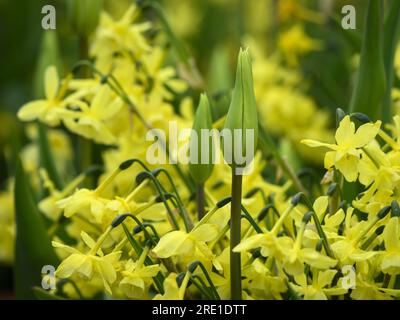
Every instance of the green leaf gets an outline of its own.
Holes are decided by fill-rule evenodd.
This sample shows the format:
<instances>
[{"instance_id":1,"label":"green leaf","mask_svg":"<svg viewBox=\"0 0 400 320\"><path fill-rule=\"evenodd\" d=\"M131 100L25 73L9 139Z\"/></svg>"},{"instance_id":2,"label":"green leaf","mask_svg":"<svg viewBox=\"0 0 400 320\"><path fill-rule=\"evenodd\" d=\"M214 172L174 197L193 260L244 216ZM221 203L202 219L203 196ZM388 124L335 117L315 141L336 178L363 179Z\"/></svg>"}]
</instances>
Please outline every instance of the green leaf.
<instances>
[{"instance_id":1,"label":"green leaf","mask_svg":"<svg viewBox=\"0 0 400 320\"><path fill-rule=\"evenodd\" d=\"M57 68L59 74L61 70L61 65L59 49L56 30L47 30L43 32L40 49L40 55L38 59L35 71L33 85L33 92L36 99L41 99L45 96L44 83L44 79L45 71L48 66L53 65Z\"/></svg>"},{"instance_id":2,"label":"green leaf","mask_svg":"<svg viewBox=\"0 0 400 320\"><path fill-rule=\"evenodd\" d=\"M385 21L384 32L384 59L386 75L386 82L387 84L384 102L382 112L382 120L385 122L391 122L393 113L392 110L392 89L394 78L394 61L400 29L400 1L393 0L388 10L388 14Z\"/></svg>"},{"instance_id":3,"label":"green leaf","mask_svg":"<svg viewBox=\"0 0 400 320\"><path fill-rule=\"evenodd\" d=\"M358 74L350 105L350 112L359 112L367 114L373 120L377 119L381 114L381 110L386 86L385 68L383 56L383 1L369 0L364 33Z\"/></svg>"},{"instance_id":4,"label":"green leaf","mask_svg":"<svg viewBox=\"0 0 400 320\"><path fill-rule=\"evenodd\" d=\"M18 159L16 171L14 196L15 200L16 224L15 266L14 275L14 281L17 299L32 299L36 298L32 290L33 286L40 286L42 270L43 266L48 265L57 266L59 262L57 257L51 245L50 240L42 219L35 203L31 189L20 159Z\"/></svg>"},{"instance_id":5,"label":"green leaf","mask_svg":"<svg viewBox=\"0 0 400 320\"><path fill-rule=\"evenodd\" d=\"M123 222L122 226L126 236L129 242L134 250L138 256L140 256L143 250L139 243L137 242L129 231L125 224ZM164 293L163 285L164 279L160 271L155 277L153 277L155 285L156 286L158 291L162 294ZM147 256L144 262L145 266L153 265L154 264L149 256Z\"/></svg>"},{"instance_id":6,"label":"green leaf","mask_svg":"<svg viewBox=\"0 0 400 320\"><path fill-rule=\"evenodd\" d=\"M212 128L212 117L208 99L206 94L201 94L199 104L195 115L192 134L190 138L190 152L194 152L195 154L190 153L189 171L195 182L202 184L209 178L213 170L213 152L214 152L212 135L203 138L203 130L209 130L208 133ZM204 157L207 161L207 163L202 163ZM207 157L206 159L204 153L208 153Z\"/></svg>"},{"instance_id":7,"label":"green leaf","mask_svg":"<svg viewBox=\"0 0 400 320\"><path fill-rule=\"evenodd\" d=\"M32 290L36 299L41 300L68 300L64 298L54 294L52 294L47 291L43 289L38 287L33 287Z\"/></svg>"},{"instance_id":8,"label":"green leaf","mask_svg":"<svg viewBox=\"0 0 400 320\"><path fill-rule=\"evenodd\" d=\"M62 190L65 185L60 175L56 166L50 144L48 138L47 129L45 125L41 123L38 123L39 141L38 140L39 145L40 155L40 163L41 167L45 168L50 178L54 183L58 190Z\"/></svg>"},{"instance_id":9,"label":"green leaf","mask_svg":"<svg viewBox=\"0 0 400 320\"><path fill-rule=\"evenodd\" d=\"M59 74L61 70L61 66L59 50L57 38L57 34L55 30L49 30L43 32L41 44L40 53L35 72L33 92L36 99L41 99L45 96L44 87L44 78L46 68L52 65L56 66ZM54 183L57 189L60 190L63 188L64 184L57 170L51 148L48 139L46 127L42 124L38 123L39 138L38 142L40 151L40 161L41 167L45 168L50 178Z\"/></svg>"},{"instance_id":10,"label":"green leaf","mask_svg":"<svg viewBox=\"0 0 400 320\"><path fill-rule=\"evenodd\" d=\"M264 128L259 121L259 137L258 135L260 149L264 156L268 157L271 153L278 165L286 176L286 178L291 180L295 189L300 192L307 194L306 190L297 176L293 169L289 164L282 156L275 145L273 140L268 131Z\"/></svg>"}]
</instances>

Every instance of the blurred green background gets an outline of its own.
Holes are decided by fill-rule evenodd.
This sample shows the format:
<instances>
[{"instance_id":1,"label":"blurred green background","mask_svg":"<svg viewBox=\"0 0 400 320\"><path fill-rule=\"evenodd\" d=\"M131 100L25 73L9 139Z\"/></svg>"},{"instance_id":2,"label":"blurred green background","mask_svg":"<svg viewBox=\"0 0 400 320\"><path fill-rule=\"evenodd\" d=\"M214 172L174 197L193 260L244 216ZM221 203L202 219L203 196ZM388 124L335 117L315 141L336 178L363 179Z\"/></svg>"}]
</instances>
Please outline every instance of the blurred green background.
<instances>
[{"instance_id":1,"label":"blurred green background","mask_svg":"<svg viewBox=\"0 0 400 320\"><path fill-rule=\"evenodd\" d=\"M235 62L238 48L244 43L244 39L251 37L264 50L266 55L273 54L276 49L276 38L280 28L284 29L286 24L297 23L295 16L284 22L277 21L277 8L280 0L164 0L160 2L164 8L168 19L174 31L194 58L200 71L208 85L207 90L214 94L232 87ZM26 142L23 127L16 119L15 114L20 106L33 98L34 79L43 31L41 24L42 16L41 10L44 5L54 5L57 13L57 32L64 71L68 70L78 59L78 40L67 23L65 0L0 0L0 64L0 191L6 188L8 178L13 176L15 159L13 157ZM332 113L331 125L334 126L334 110L338 107L347 108L352 90L352 80L355 67L351 58L360 51L363 22L366 0L346 0L306 0L295 2L315 12L325 12L327 18L319 24L304 20L297 21L303 25L308 36L322 43L321 49L310 52L302 57L297 68L301 72L306 92L315 102L317 106L326 108ZM346 4L353 4L357 9L357 30L350 32L343 31L334 20L341 17L341 7ZM132 2L124 0L106 0L104 6L116 16L120 16ZM11 291L12 283L11 270L10 266L2 266L0 272L0 291ZM151 12L145 11L141 19L155 19Z\"/></svg>"}]
</instances>

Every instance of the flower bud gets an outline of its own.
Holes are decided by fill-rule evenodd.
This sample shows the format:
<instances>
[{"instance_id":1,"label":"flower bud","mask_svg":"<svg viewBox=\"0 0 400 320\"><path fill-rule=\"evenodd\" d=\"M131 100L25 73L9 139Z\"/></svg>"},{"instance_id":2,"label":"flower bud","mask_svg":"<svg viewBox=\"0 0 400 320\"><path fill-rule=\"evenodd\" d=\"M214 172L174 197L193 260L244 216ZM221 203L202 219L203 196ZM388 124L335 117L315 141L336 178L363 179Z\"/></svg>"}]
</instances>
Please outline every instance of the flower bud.
<instances>
[{"instance_id":1,"label":"flower bud","mask_svg":"<svg viewBox=\"0 0 400 320\"><path fill-rule=\"evenodd\" d=\"M197 109L191 134L190 139L190 157L189 170L194 180L198 183L204 183L211 175L213 168L213 141L211 133L212 127L212 120L210 107L208 99L205 94L201 94L199 105Z\"/></svg>"},{"instance_id":2,"label":"flower bud","mask_svg":"<svg viewBox=\"0 0 400 320\"><path fill-rule=\"evenodd\" d=\"M68 12L68 16L71 24L76 33L81 36L88 36L94 31L98 24L101 10L102 8L102 0L67 0Z\"/></svg>"},{"instance_id":3,"label":"flower bud","mask_svg":"<svg viewBox=\"0 0 400 320\"><path fill-rule=\"evenodd\" d=\"M253 84L252 67L249 52L241 49L238 58L235 86L233 91L232 98L225 123L223 133L223 149L224 157L228 164L234 167L247 167L253 160L257 144L258 136L258 123L257 110Z\"/></svg>"},{"instance_id":4,"label":"flower bud","mask_svg":"<svg viewBox=\"0 0 400 320\"><path fill-rule=\"evenodd\" d=\"M54 65L60 73L61 71L61 62L58 43L57 34L56 30L46 30L43 34L42 39L40 53L34 76L34 94L37 99L42 99L45 95L44 83L43 79L45 79L45 74L47 67Z\"/></svg>"}]
</instances>

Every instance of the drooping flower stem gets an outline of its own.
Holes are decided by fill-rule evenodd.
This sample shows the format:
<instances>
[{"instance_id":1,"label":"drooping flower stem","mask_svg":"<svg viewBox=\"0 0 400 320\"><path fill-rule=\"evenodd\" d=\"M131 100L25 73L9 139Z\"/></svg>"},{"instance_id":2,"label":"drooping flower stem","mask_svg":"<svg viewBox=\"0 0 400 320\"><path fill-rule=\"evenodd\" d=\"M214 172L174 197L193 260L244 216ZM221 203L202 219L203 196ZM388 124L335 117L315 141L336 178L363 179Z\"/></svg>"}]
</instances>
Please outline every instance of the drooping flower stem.
<instances>
[{"instance_id":1,"label":"drooping flower stem","mask_svg":"<svg viewBox=\"0 0 400 320\"><path fill-rule=\"evenodd\" d=\"M241 209L242 187L242 175L237 175L233 166L232 171L232 195L231 208L230 231L230 254L231 298L233 300L241 300L242 287L241 286L241 258L240 253L234 252L233 253L233 249L240 243L241 239Z\"/></svg>"},{"instance_id":2,"label":"drooping flower stem","mask_svg":"<svg viewBox=\"0 0 400 320\"><path fill-rule=\"evenodd\" d=\"M198 218L199 222L203 217L205 212L205 196L204 185L203 183L199 183L198 185L197 183L197 194L196 192L197 198L197 206Z\"/></svg>"}]
</instances>

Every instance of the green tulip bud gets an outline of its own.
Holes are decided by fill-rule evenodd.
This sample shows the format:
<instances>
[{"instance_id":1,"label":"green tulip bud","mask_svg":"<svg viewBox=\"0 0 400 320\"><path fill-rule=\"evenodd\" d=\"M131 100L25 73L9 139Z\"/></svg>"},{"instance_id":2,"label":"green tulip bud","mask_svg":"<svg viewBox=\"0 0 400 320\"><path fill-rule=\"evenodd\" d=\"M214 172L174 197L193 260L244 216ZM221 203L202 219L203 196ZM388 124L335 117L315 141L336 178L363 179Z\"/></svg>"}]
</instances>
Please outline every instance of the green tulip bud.
<instances>
[{"instance_id":1,"label":"green tulip bud","mask_svg":"<svg viewBox=\"0 0 400 320\"><path fill-rule=\"evenodd\" d=\"M238 60L235 84L230 105L222 134L223 142L223 149L224 157L228 164L235 168L240 168L247 167L253 160L257 144L258 136L258 120L256 103L253 85L253 81L251 59L248 50L244 50L240 49Z\"/></svg>"},{"instance_id":2,"label":"green tulip bud","mask_svg":"<svg viewBox=\"0 0 400 320\"><path fill-rule=\"evenodd\" d=\"M36 99L41 99L45 96L44 84L45 72L48 66L54 65L57 69L60 75L61 73L61 62L58 43L57 34L56 30L47 30L43 32L41 44L39 57L34 76L35 82L34 80L33 91Z\"/></svg>"},{"instance_id":3,"label":"green tulip bud","mask_svg":"<svg viewBox=\"0 0 400 320\"><path fill-rule=\"evenodd\" d=\"M190 154L189 171L195 181L199 184L204 183L211 175L213 168L213 141L211 133L212 127L212 120L210 107L208 99L205 94L201 94L199 105L196 112L189 145Z\"/></svg>"},{"instance_id":4,"label":"green tulip bud","mask_svg":"<svg viewBox=\"0 0 400 320\"><path fill-rule=\"evenodd\" d=\"M68 0L67 2L68 16L71 24L76 33L81 36L88 36L94 31L97 26L99 22L100 13L102 8L102 0Z\"/></svg>"}]
</instances>

